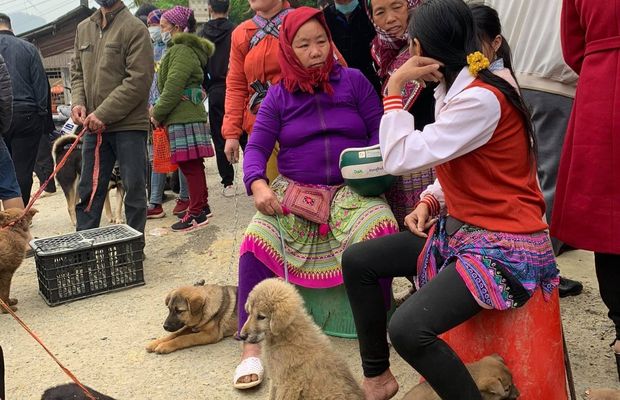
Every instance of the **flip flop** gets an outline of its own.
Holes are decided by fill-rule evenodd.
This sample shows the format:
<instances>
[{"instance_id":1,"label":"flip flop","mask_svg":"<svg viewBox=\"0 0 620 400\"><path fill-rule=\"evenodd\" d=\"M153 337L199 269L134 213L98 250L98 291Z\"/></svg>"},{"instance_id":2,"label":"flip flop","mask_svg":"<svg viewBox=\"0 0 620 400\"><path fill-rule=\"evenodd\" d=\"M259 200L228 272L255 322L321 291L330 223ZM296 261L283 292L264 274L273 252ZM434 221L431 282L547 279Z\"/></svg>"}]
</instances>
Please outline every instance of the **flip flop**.
<instances>
[{"instance_id":1,"label":"flip flop","mask_svg":"<svg viewBox=\"0 0 620 400\"><path fill-rule=\"evenodd\" d=\"M257 357L248 357L240 362L240 364L236 367L233 382L233 387L240 390L247 389L260 385L262 383L264 375L264 369L261 360ZM254 374L258 376L258 380L246 383L241 383L237 381L244 376L252 375Z\"/></svg>"}]
</instances>

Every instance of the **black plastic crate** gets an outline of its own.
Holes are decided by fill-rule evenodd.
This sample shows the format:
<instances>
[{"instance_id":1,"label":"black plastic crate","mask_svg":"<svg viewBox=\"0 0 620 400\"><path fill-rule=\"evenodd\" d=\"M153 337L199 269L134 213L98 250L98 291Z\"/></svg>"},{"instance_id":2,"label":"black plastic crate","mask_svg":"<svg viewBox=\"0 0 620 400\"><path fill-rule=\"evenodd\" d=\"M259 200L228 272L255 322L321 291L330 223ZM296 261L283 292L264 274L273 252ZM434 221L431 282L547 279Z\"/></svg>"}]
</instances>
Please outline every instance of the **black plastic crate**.
<instances>
[{"instance_id":1,"label":"black plastic crate","mask_svg":"<svg viewBox=\"0 0 620 400\"><path fill-rule=\"evenodd\" d=\"M112 225L54 237L32 240L29 245L34 249L39 287L39 292L49 306L54 306L67 302L144 284L143 263L143 243L142 234L126 225Z\"/></svg>"}]
</instances>

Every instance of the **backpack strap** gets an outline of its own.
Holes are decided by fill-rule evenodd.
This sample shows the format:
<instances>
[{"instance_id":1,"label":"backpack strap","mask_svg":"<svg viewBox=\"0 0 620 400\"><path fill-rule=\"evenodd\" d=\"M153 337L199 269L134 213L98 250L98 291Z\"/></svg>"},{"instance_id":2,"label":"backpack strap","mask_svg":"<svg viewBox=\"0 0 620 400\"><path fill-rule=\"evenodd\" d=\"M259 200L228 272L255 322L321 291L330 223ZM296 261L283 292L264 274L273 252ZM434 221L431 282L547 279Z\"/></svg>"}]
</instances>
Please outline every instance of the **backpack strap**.
<instances>
[{"instance_id":1,"label":"backpack strap","mask_svg":"<svg viewBox=\"0 0 620 400\"><path fill-rule=\"evenodd\" d=\"M259 29L255 33L250 40L249 45L250 50L256 46L263 39L268 35L272 35L276 38L279 38L279 30L283 19L289 12L293 10L292 8L284 8L280 12L270 19L266 19L260 16L256 15L251 19Z\"/></svg>"}]
</instances>

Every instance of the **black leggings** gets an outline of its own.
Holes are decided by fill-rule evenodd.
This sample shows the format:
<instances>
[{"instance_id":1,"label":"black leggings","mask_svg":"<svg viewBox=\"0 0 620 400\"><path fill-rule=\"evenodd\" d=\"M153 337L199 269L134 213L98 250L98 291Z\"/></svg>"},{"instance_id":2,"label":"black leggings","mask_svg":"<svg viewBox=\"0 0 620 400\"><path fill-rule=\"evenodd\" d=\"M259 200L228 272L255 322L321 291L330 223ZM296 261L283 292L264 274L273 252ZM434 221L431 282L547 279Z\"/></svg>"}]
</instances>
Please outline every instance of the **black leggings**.
<instances>
[{"instance_id":1,"label":"black leggings","mask_svg":"<svg viewBox=\"0 0 620 400\"><path fill-rule=\"evenodd\" d=\"M616 254L611 254L595 253L595 265L601 297L604 303L607 307L609 311L608 315L615 325L616 335L616 340L620 340L620 255Z\"/></svg>"},{"instance_id":2,"label":"black leggings","mask_svg":"<svg viewBox=\"0 0 620 400\"><path fill-rule=\"evenodd\" d=\"M469 291L452 263L445 267L437 276L408 299L399 307L391 318L388 331L393 345L397 352L426 379L443 400L482 400L480 392L463 363L450 347L438 336L476 315L482 309ZM377 376L389 369L389 350L386 338L386 324L387 316L378 280L385 277L401 277L415 275L417 259L426 241L407 231L396 234L352 245L344 253L342 263L344 282L351 305L357 330L364 374L367 378Z\"/></svg>"}]
</instances>

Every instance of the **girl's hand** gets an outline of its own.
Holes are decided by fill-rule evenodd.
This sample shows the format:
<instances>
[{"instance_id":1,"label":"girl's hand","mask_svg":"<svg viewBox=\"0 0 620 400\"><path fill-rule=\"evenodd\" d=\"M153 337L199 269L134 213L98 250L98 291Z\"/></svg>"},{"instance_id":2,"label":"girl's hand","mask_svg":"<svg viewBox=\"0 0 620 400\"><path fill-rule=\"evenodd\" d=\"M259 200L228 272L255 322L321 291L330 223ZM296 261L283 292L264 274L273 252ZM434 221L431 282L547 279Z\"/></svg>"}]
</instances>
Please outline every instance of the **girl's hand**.
<instances>
[{"instance_id":1,"label":"girl's hand","mask_svg":"<svg viewBox=\"0 0 620 400\"><path fill-rule=\"evenodd\" d=\"M404 221L406 226L409 228L412 233L420 237L427 238L428 236L425 232L433 225L437 222L437 218L431 218L430 214L430 210L428 205L424 203L420 203L411 213L406 216Z\"/></svg>"},{"instance_id":2,"label":"girl's hand","mask_svg":"<svg viewBox=\"0 0 620 400\"><path fill-rule=\"evenodd\" d=\"M274 215L276 214L283 215L283 210L273 190L270 188L265 180L261 179L255 181L251 184L251 188L253 195L256 209L263 214L268 215Z\"/></svg>"},{"instance_id":3,"label":"girl's hand","mask_svg":"<svg viewBox=\"0 0 620 400\"><path fill-rule=\"evenodd\" d=\"M444 77L443 75L439 70L442 64L438 61L434 59L425 57L413 56L404 64L393 73L388 82L388 96L401 95L402 87L408 82L417 80L437 82Z\"/></svg>"}]
</instances>

